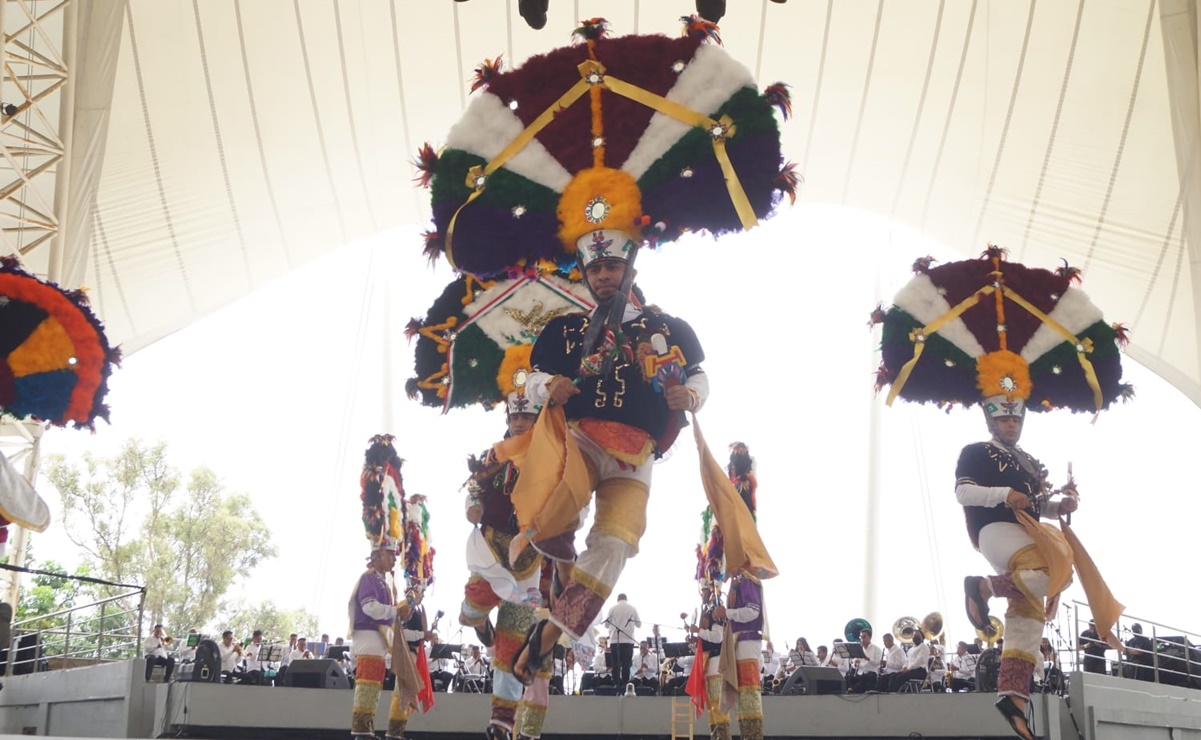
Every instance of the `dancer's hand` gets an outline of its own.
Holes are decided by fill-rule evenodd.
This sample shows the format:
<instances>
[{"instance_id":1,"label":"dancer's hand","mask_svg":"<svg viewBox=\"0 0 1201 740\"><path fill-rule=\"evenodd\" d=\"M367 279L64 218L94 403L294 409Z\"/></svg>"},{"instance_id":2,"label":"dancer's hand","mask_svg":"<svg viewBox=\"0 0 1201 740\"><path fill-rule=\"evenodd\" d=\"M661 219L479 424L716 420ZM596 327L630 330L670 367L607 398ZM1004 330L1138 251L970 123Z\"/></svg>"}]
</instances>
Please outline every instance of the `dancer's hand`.
<instances>
[{"instance_id":1,"label":"dancer's hand","mask_svg":"<svg viewBox=\"0 0 1201 740\"><path fill-rule=\"evenodd\" d=\"M672 410L683 410L690 411L694 409L694 393L684 385L674 385L665 389L664 396L668 408Z\"/></svg>"},{"instance_id":2,"label":"dancer's hand","mask_svg":"<svg viewBox=\"0 0 1201 740\"><path fill-rule=\"evenodd\" d=\"M482 520L482 507L478 505L468 507L466 514L466 519L472 524L479 524Z\"/></svg>"},{"instance_id":3,"label":"dancer's hand","mask_svg":"<svg viewBox=\"0 0 1201 740\"><path fill-rule=\"evenodd\" d=\"M1011 488L1006 499L1006 503L1011 509L1018 510L1031 509L1031 503L1027 495Z\"/></svg>"},{"instance_id":4,"label":"dancer's hand","mask_svg":"<svg viewBox=\"0 0 1201 740\"><path fill-rule=\"evenodd\" d=\"M1062 514L1068 514L1078 510L1078 498L1075 496L1066 496L1061 498L1059 504L1059 512Z\"/></svg>"},{"instance_id":5,"label":"dancer's hand","mask_svg":"<svg viewBox=\"0 0 1201 740\"><path fill-rule=\"evenodd\" d=\"M548 380L546 389L551 404L560 406L566 403L569 398L580 393L580 391L568 377L557 375Z\"/></svg>"}]
</instances>

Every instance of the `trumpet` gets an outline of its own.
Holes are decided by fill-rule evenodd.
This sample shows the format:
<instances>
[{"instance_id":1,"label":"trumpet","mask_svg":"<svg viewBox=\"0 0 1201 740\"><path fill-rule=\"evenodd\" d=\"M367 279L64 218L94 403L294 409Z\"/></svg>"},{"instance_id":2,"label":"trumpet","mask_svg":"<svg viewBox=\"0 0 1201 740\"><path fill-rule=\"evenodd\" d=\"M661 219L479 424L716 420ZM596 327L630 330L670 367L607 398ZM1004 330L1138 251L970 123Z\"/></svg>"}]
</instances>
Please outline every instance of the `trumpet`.
<instances>
[{"instance_id":1,"label":"trumpet","mask_svg":"<svg viewBox=\"0 0 1201 740\"><path fill-rule=\"evenodd\" d=\"M169 646L173 644L173 638L169 635L164 637L162 641L164 645Z\"/></svg>"}]
</instances>

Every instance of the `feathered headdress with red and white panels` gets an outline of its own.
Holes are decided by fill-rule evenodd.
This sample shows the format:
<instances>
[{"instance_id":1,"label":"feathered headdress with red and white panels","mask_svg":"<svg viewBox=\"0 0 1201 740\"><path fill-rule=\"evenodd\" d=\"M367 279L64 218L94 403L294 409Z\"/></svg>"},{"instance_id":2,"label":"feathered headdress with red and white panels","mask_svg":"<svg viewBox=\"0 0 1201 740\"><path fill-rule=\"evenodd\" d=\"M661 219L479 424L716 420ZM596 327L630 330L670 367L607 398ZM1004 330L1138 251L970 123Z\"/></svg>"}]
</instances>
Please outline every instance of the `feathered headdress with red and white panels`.
<instances>
[{"instance_id":1,"label":"feathered headdress with red and white panels","mask_svg":"<svg viewBox=\"0 0 1201 740\"><path fill-rule=\"evenodd\" d=\"M1133 395L1132 387L1121 382L1121 348L1127 341L1125 326L1105 322L1101 311L1077 285L1081 280L1080 271L1066 264L1054 271L1009 262L1005 249L991 245L979 258L933 266L929 257L914 262L915 277L898 292L890 309L877 308L869 324L883 323L882 362L877 375L877 390L889 385L888 403L897 398L942 406L973 405L992 398L990 415L1022 415L1024 410L1043 411L1059 409L1095 413Z\"/></svg>"},{"instance_id":2,"label":"feathered headdress with red and white panels","mask_svg":"<svg viewBox=\"0 0 1201 740\"><path fill-rule=\"evenodd\" d=\"M385 549L400 555L405 527L404 495L403 481L400 470L403 462L394 448L392 435L380 434L370 438L361 475L362 520L371 551Z\"/></svg>"},{"instance_id":3,"label":"feathered headdress with red and white panels","mask_svg":"<svg viewBox=\"0 0 1201 740\"><path fill-rule=\"evenodd\" d=\"M496 59L478 68L475 98L449 133L440 154L427 144L418 155L419 181L430 186L435 229L426 234L426 252L432 259L442 256L457 270L480 276L497 276L517 270L564 271L597 257L620 258L631 240L659 243L673 240L686 231L730 232L751 228L786 195L794 199L800 177L781 159L779 130L772 106L786 116L790 110L786 85L778 83L761 93L748 69L720 47L714 26L690 20L687 34L677 39L658 35L608 36L608 23L598 18L585 21L576 32L578 43L534 57L509 72Z\"/></svg>"}]
</instances>

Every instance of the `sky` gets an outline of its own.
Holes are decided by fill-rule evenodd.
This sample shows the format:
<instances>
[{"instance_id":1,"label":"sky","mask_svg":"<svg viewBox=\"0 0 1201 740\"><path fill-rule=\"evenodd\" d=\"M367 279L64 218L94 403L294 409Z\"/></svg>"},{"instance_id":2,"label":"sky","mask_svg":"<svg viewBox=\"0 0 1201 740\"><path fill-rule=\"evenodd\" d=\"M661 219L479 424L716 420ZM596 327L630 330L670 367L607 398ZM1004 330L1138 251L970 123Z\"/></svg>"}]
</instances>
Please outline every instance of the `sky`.
<instances>
[{"instance_id":1,"label":"sky","mask_svg":"<svg viewBox=\"0 0 1201 740\"><path fill-rule=\"evenodd\" d=\"M778 650L805 635L814 647L841 636L849 620L866 617L881 635L900 617L942 612L950 641L973 637L962 608L962 578L987 572L985 560L971 549L953 491L955 462L962 445L987 437L980 413L885 403L872 392L880 328L867 328L869 312L909 280L913 259L930 253L941 261L975 257L984 245L958 253L881 217L845 208L797 205L748 233L714 240L698 235L638 257L638 280L649 300L692 324L705 350L712 396L697 418L713 454L724 463L731 441L744 441L757 461L760 530L781 574L764 587L770 631ZM463 515L465 460L502 437L504 412L475 409L442 413L405 398L403 383L413 374L412 348L402 334L409 317L421 317L453 276L445 265L427 266L416 233L396 230L341 249L127 358L111 380L112 423L94 433L52 430L44 438L43 453L111 455L127 437L167 442L170 460L185 473L201 463L215 470L229 492L246 492L269 524L279 554L240 580L227 597L238 605L262 598L316 613L323 633L344 634L346 599L368 550L359 518L359 473L368 439L377 432L395 434L407 493L425 493L430 503L436 581L426 607L447 612L438 629L446 642L472 642L455 624L466 574L463 552L470 527ZM1029 418L1022 442L1062 484L1070 461L1083 498L1073 524L1118 598L1135 617L1198 632L1194 597L1166 586L1164 571L1193 561L1186 523L1199 512L1190 466L1201 410L1171 386L1127 358L1124 378L1136 385L1137 399L1099 416L1038 414ZM699 602L693 577L704 500L693 438L686 431L654 472L646 535L617 586L641 612L644 635L658 622L669 639L683 639L681 613L691 616ZM72 563L77 554L61 532L58 495L43 477L37 486L56 514L55 524L32 540L36 559ZM1059 627L1065 637L1077 631L1072 617L1061 611ZM1063 601L1084 596L1073 587ZM177 633L196 625L168 625Z\"/></svg>"}]
</instances>

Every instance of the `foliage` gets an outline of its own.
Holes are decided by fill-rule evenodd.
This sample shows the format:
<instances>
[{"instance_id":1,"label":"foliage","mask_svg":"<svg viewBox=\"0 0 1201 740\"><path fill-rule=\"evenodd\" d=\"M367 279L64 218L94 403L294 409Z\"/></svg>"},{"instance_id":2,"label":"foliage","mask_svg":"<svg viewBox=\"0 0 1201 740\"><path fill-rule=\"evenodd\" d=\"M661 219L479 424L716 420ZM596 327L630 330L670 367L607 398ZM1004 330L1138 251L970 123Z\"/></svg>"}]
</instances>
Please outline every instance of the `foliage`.
<instances>
[{"instance_id":1,"label":"foliage","mask_svg":"<svg viewBox=\"0 0 1201 740\"><path fill-rule=\"evenodd\" d=\"M14 619L19 622L30 619L37 619L23 627L27 629L53 629L61 626L65 623L62 617L46 617L46 615L73 608L79 603L81 595L87 594L83 583L66 577L69 573L56 561L49 561L44 565L39 565L28 555L25 563L27 567L63 575L34 575L27 586L22 588ZM89 568L86 564L78 567L73 575L78 576L90 576Z\"/></svg>"},{"instance_id":2,"label":"foliage","mask_svg":"<svg viewBox=\"0 0 1201 740\"><path fill-rule=\"evenodd\" d=\"M261 560L276 555L263 520L245 494L227 494L215 472L203 466L192 471L183 486L179 472L168 463L165 442L148 446L129 438L115 457L100 460L85 452L82 470L59 455L49 456L46 475L60 493L63 506L63 523L68 537L90 557L95 574L107 580L146 585L145 624L163 623L176 633L208 623L215 617L222 598L240 576L246 576ZM99 597L115 594L113 587L98 587Z\"/></svg>"},{"instance_id":3,"label":"foliage","mask_svg":"<svg viewBox=\"0 0 1201 740\"><path fill-rule=\"evenodd\" d=\"M260 604L235 608L227 612L218 628L232 630L236 641L242 641L251 637L255 629L263 630L265 642L287 642L289 635L293 633L314 641L319 640L317 616L305 609L283 610L271 600Z\"/></svg>"}]
</instances>

